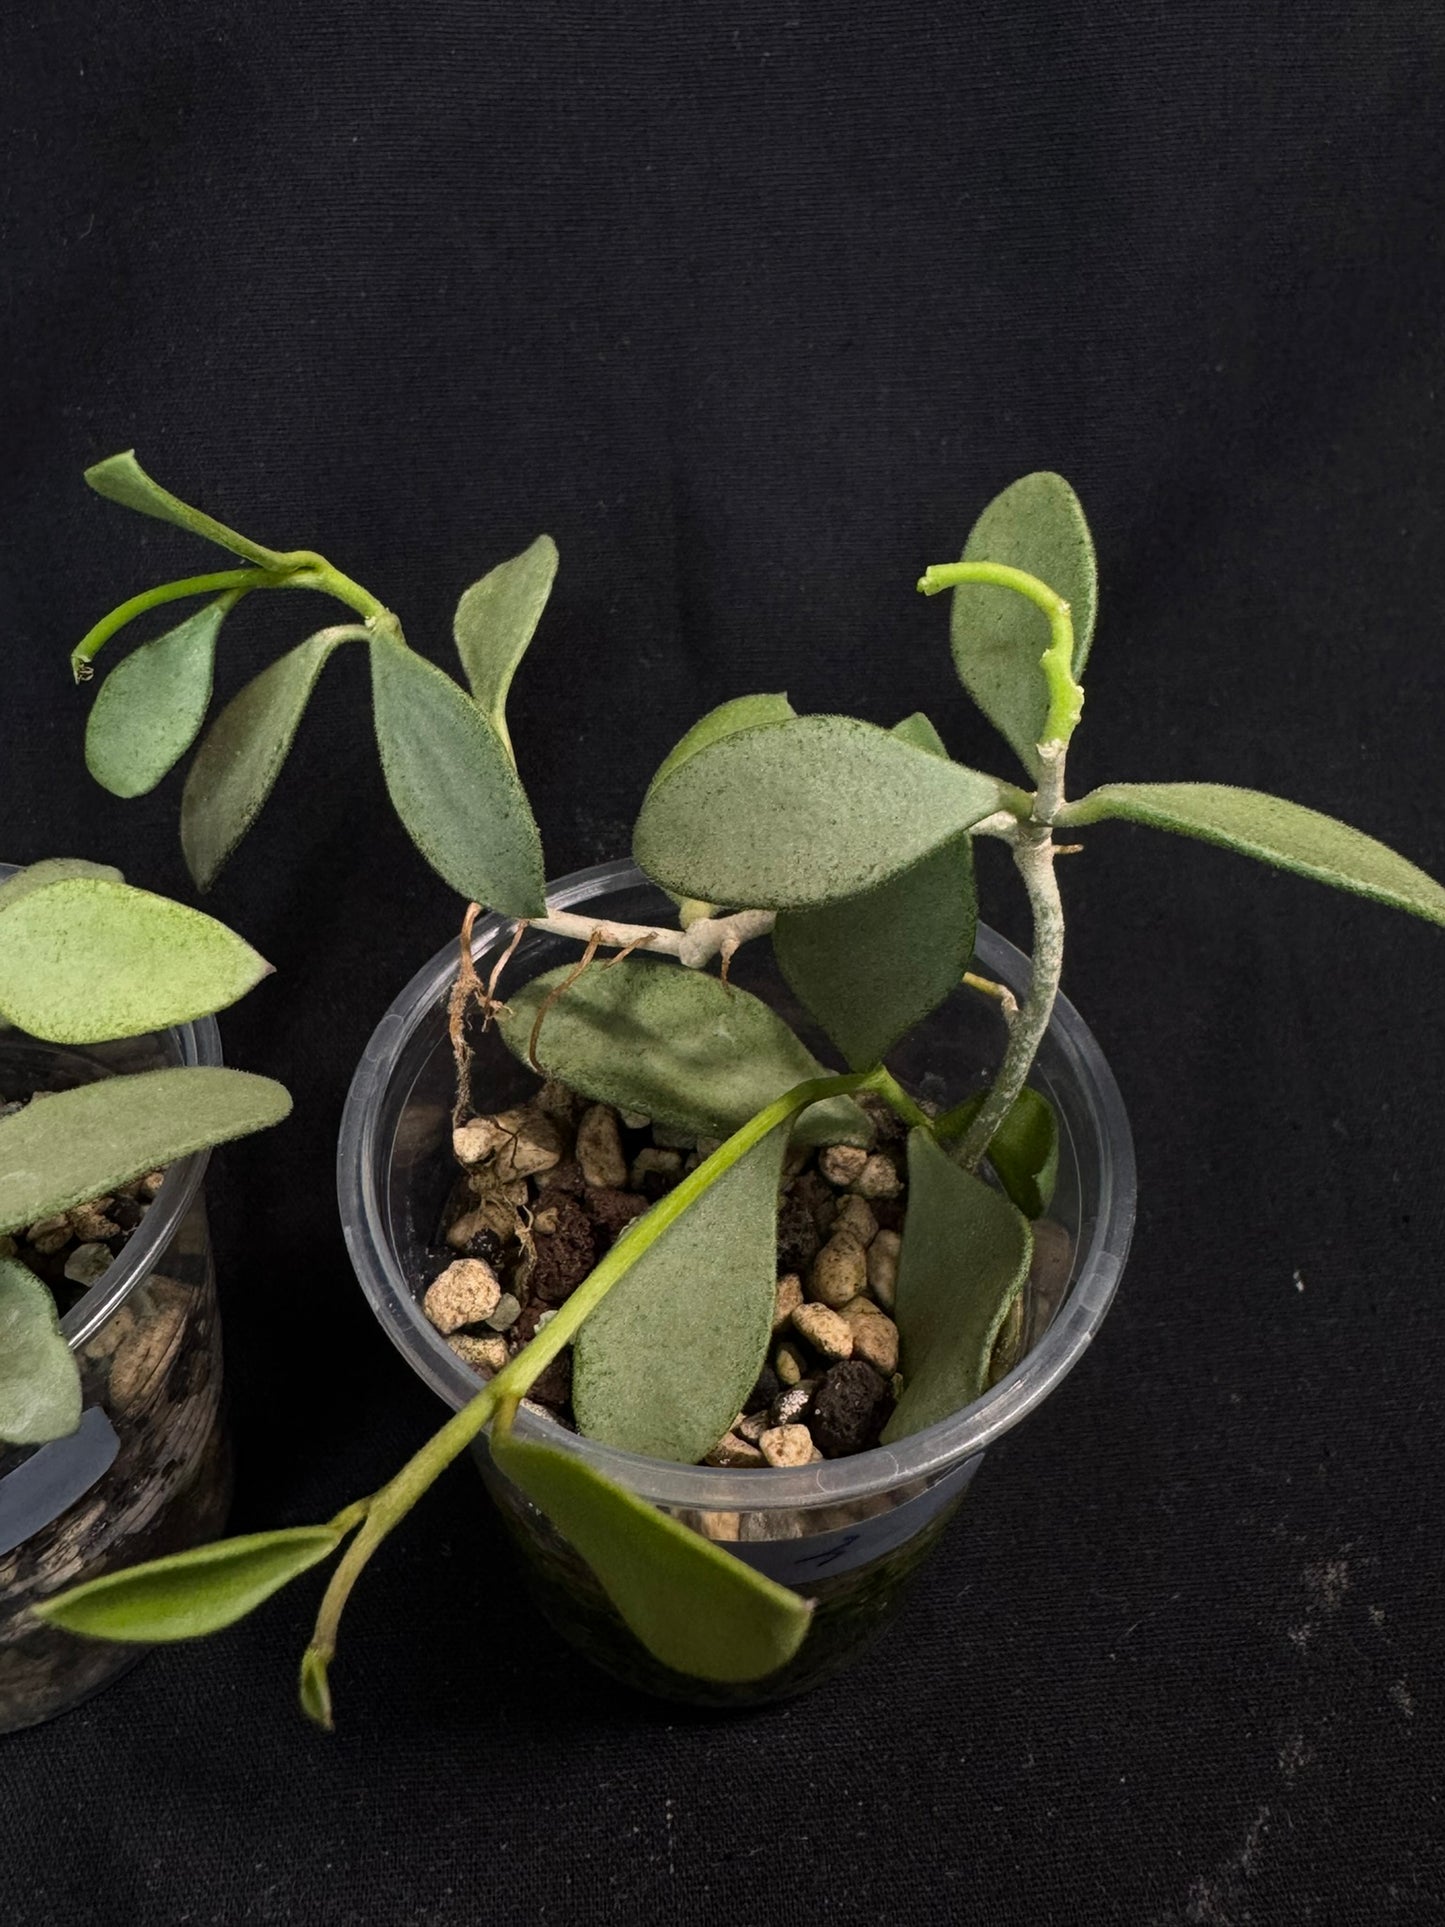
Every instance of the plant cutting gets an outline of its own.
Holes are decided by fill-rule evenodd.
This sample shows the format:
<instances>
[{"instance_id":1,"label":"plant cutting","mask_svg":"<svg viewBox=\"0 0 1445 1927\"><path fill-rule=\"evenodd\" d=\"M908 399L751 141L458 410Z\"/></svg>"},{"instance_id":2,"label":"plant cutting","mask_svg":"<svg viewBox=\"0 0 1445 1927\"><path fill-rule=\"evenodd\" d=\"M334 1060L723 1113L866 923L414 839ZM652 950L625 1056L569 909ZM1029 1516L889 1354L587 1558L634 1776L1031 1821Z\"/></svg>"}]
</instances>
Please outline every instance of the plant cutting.
<instances>
[{"instance_id":1,"label":"plant cutting","mask_svg":"<svg viewBox=\"0 0 1445 1927\"><path fill-rule=\"evenodd\" d=\"M101 1682L112 1669L60 1634L38 1632L25 1609L74 1577L158 1546L173 1547L213 1532L225 1515L209 1273L194 1240L139 1235L154 1211L162 1225L185 1217L186 1203L167 1190L167 1169L186 1163L199 1183L198 1151L275 1123L291 1108L285 1090L273 1081L203 1061L166 1063L165 1040L121 1045L207 1017L247 992L270 968L244 941L210 916L126 884L117 870L77 858L36 862L0 883L0 1731L45 1717ZM128 1255L135 1238L167 1261L165 1273Z\"/></svg>"},{"instance_id":2,"label":"plant cutting","mask_svg":"<svg viewBox=\"0 0 1445 1927\"><path fill-rule=\"evenodd\" d=\"M200 612L123 660L102 685L87 730L91 770L121 795L152 788L203 730L218 634L244 597L281 588L325 592L355 618L315 633L241 691L201 739L181 800L181 840L196 882L208 885L262 808L324 664L347 642L368 655L380 758L393 804L416 846L468 903L449 1015L457 1071L452 1140L468 1210L448 1219L446 1260L426 1287L426 1315L484 1382L393 1480L322 1525L232 1540L81 1585L44 1608L54 1622L103 1639L170 1640L224 1627L311 1565L338 1556L301 1669L302 1704L330 1723L329 1671L345 1600L376 1548L448 1463L485 1433L492 1464L582 1560L633 1637L671 1674L740 1683L783 1675L811 1638L812 1600L748 1564L714 1521L695 1531L568 1447L558 1414L589 1440L658 1461L732 1466L762 1484L788 1469L914 1441L968 1410L1017 1356L1061 1150L1054 1108L1030 1078L1056 1012L1064 952L1057 860L1085 827L1116 818L1192 835L1445 924L1445 889L1397 853L1329 817L1263 793L1210 784L1118 783L1070 798L1065 780L1096 612L1094 549L1078 499L1058 475L1027 475L984 508L958 562L928 568L919 588L951 593L955 671L1022 764L1018 782L959 765L923 715L884 728L848 717L796 715L783 695L744 696L703 717L665 759L643 796L633 851L676 913L641 923L548 906L541 847L506 723L506 696L550 593L557 551L545 536L465 592L454 625L466 688L410 648L392 611L313 551L266 549L179 501L124 454L88 472L98 492L219 543L247 565L146 590L95 625L73 655L82 679L109 637L165 602L207 597ZM997 1006L1006 1036L988 1084L939 1107L886 1063L960 986ZM1035 929L1022 996L975 969L975 838L1004 843L1027 892ZM768 1005L731 980L747 947L767 941L795 998L848 1067L831 1072ZM523 1102L475 1115L470 1060L478 1030L499 1035L534 1082ZM566 966L513 983L510 957L538 933L579 946ZM473 926L483 905L513 928L483 979L474 965ZM550 1430L519 1423L524 1400L553 1413ZM587 1261L563 1263L569 1237Z\"/></svg>"}]
</instances>

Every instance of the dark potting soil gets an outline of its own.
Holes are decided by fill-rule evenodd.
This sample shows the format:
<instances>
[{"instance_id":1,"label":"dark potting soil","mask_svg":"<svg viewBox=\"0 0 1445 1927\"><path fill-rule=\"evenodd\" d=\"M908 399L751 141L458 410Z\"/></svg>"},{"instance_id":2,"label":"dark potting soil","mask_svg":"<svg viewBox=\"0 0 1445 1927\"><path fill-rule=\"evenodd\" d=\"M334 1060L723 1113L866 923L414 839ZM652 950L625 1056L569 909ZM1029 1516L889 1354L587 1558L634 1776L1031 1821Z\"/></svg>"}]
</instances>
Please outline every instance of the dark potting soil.
<instances>
[{"instance_id":1,"label":"dark potting soil","mask_svg":"<svg viewBox=\"0 0 1445 1927\"><path fill-rule=\"evenodd\" d=\"M484 1380L518 1353L588 1275L622 1230L663 1196L715 1146L547 1084L528 1102L491 1120L476 1120L455 1135L461 1167L440 1223L422 1304L456 1353ZM890 1110L870 1103L877 1136L869 1152L842 1145L792 1151L788 1160L778 1219L778 1289L772 1345L761 1378L736 1422L704 1462L738 1469L850 1456L875 1446L900 1393L897 1332L891 1313L906 1195L905 1132ZM570 1351L559 1356L536 1383L530 1397L566 1424L572 1424Z\"/></svg>"}]
</instances>

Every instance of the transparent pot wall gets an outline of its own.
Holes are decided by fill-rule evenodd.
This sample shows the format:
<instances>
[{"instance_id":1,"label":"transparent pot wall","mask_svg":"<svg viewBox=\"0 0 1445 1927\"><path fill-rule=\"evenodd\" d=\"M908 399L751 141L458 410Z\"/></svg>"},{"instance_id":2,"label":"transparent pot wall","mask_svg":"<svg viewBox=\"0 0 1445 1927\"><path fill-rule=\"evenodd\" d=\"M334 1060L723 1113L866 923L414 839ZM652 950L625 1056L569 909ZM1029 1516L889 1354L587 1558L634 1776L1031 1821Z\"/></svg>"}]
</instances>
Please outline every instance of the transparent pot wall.
<instances>
[{"instance_id":1,"label":"transparent pot wall","mask_svg":"<svg viewBox=\"0 0 1445 1927\"><path fill-rule=\"evenodd\" d=\"M84 1411L77 1433L37 1448L0 1447L0 1733L37 1723L86 1698L136 1660L140 1649L84 1640L46 1626L29 1613L31 1604L86 1578L186 1547L215 1534L224 1523L229 1499L230 1464L221 1418L221 1358L214 1278L201 1184L207 1158L203 1153L173 1165L145 1215L103 1275L64 1312L62 1326L81 1369ZM82 1050L43 1045L13 1030L0 1031L0 1098L66 1089L111 1073L220 1061L218 1033L209 1019L175 1032ZM23 1260L27 1246L22 1233L15 1242Z\"/></svg>"},{"instance_id":2,"label":"transparent pot wall","mask_svg":"<svg viewBox=\"0 0 1445 1927\"><path fill-rule=\"evenodd\" d=\"M650 1692L715 1706L755 1703L804 1690L844 1665L893 1616L906 1580L957 1509L989 1443L1042 1400L1080 1355L1104 1315L1126 1256L1133 1215L1134 1173L1127 1121L1109 1070L1078 1014L1061 1002L1032 1079L1053 1101L1062 1124L1059 1182L1048 1220L1040 1224L1018 1360L976 1406L894 1447L792 1470L726 1471L646 1460L577 1437L539 1412L523 1410L518 1428L577 1454L755 1566L817 1601L813 1625L797 1658L784 1672L749 1688L709 1686L662 1669L627 1632L583 1561L478 1447L480 1469L520 1549L540 1605L555 1626L605 1669ZM479 1383L421 1315L419 1294L449 1255L441 1249L441 1217L453 1180L449 1128L454 1076L444 1013L456 952L448 948L414 979L378 1027L353 1083L341 1137L339 1177L344 1227L359 1277L391 1338L451 1407L467 1401ZM999 1061L1004 1031L994 1004L961 989L890 1057L890 1067L919 1098L947 1106L978 1088ZM619 863L564 879L548 892L552 906L643 924L675 921L671 904L631 866ZM837 1060L779 975L766 941L738 952L731 978L772 1004L828 1064ZM491 1031L476 1037L473 1101L484 1112L522 1100L537 1084ZM530 931L507 968L502 991L578 955L575 944ZM1028 960L995 933L979 930L979 969L1023 992ZM511 935L511 924L491 918L474 933L482 976Z\"/></svg>"}]
</instances>

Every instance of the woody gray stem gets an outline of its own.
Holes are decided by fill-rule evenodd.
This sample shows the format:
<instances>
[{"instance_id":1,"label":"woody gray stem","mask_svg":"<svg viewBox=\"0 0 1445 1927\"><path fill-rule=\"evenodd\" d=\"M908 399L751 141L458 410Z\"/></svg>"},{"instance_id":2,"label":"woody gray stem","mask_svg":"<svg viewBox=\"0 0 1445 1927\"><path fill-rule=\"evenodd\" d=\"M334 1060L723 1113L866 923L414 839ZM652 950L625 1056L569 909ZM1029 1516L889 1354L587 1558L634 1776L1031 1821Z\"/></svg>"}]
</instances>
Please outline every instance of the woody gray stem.
<instances>
[{"instance_id":1,"label":"woody gray stem","mask_svg":"<svg viewBox=\"0 0 1445 1927\"><path fill-rule=\"evenodd\" d=\"M744 941L768 933L776 919L772 911L744 910L723 918L704 918L694 921L687 930L620 923L559 911L531 920L532 928L587 943L596 935L601 946L611 949L638 949L675 956L685 967L697 969L719 954L728 959Z\"/></svg>"},{"instance_id":2,"label":"woody gray stem","mask_svg":"<svg viewBox=\"0 0 1445 1927\"><path fill-rule=\"evenodd\" d=\"M1063 953L1063 914L1054 867L1054 847L1049 824L1033 822L1020 825L1012 847L1014 860L1028 892L1034 921L1034 939L1030 987L1011 1029L1000 1073L964 1138L956 1156L965 1169L975 1170L984 1156L993 1137L1025 1083L1050 1020L1061 977Z\"/></svg>"}]
</instances>

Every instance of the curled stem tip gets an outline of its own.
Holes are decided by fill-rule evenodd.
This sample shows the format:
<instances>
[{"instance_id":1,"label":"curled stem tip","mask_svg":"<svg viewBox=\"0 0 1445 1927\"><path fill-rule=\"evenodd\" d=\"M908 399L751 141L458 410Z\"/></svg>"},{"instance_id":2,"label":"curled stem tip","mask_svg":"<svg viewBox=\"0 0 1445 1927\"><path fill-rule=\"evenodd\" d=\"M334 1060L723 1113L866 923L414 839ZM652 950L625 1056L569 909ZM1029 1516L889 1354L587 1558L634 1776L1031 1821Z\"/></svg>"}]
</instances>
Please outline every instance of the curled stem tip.
<instances>
[{"instance_id":1,"label":"curled stem tip","mask_svg":"<svg viewBox=\"0 0 1445 1927\"><path fill-rule=\"evenodd\" d=\"M328 594L379 627L395 620L375 596L318 556L302 551L278 559L277 566L255 566L212 572L157 585L126 600L94 624L72 651L69 660L77 684L91 679L93 660L105 643L121 629L150 610L184 598L229 593L228 607L251 589L301 588Z\"/></svg>"},{"instance_id":2,"label":"curled stem tip","mask_svg":"<svg viewBox=\"0 0 1445 1927\"><path fill-rule=\"evenodd\" d=\"M1009 589L1030 601L1049 619L1050 643L1039 660L1048 695L1048 709L1040 741L1066 744L1079 720L1083 703L1083 691L1073 674L1074 636L1070 603L1055 590L1030 573L1007 565L985 561L965 561L929 567L916 585L927 596L970 583Z\"/></svg>"},{"instance_id":3,"label":"curled stem tip","mask_svg":"<svg viewBox=\"0 0 1445 1927\"><path fill-rule=\"evenodd\" d=\"M229 591L232 604L249 588L268 584L267 572L256 567L208 573L159 585L130 598L101 618L86 634L71 652L70 663L77 683L89 680L93 673L93 659L108 640L122 628L150 610L177 600Z\"/></svg>"}]
</instances>

